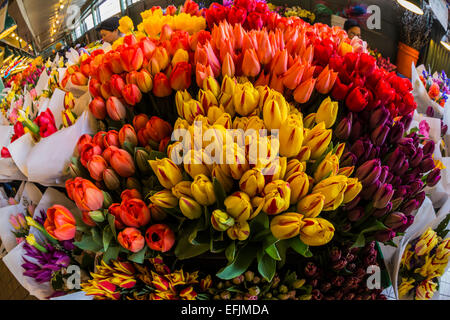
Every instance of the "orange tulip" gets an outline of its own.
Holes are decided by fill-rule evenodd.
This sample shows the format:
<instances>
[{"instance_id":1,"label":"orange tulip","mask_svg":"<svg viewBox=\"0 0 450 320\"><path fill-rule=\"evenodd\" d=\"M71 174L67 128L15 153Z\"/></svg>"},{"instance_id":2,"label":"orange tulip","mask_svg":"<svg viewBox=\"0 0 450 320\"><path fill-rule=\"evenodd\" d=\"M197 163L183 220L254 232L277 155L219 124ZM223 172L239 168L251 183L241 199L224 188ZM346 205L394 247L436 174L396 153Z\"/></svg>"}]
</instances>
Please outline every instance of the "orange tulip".
<instances>
[{"instance_id":1,"label":"orange tulip","mask_svg":"<svg viewBox=\"0 0 450 320\"><path fill-rule=\"evenodd\" d=\"M51 236L60 241L72 240L75 236L76 230L76 221L72 214L68 209L63 206L59 205L54 205L47 210L47 217L44 223L44 228Z\"/></svg>"},{"instance_id":2,"label":"orange tulip","mask_svg":"<svg viewBox=\"0 0 450 320\"><path fill-rule=\"evenodd\" d=\"M280 76L279 77L274 74L273 73L271 79L270 84L270 88L279 92L282 94L284 93L283 78L284 77Z\"/></svg>"},{"instance_id":3,"label":"orange tulip","mask_svg":"<svg viewBox=\"0 0 450 320\"><path fill-rule=\"evenodd\" d=\"M133 127L129 124L125 124L120 130L118 134L119 141L121 146L123 147L125 143L126 142L130 144L133 148L137 146L138 142L137 136L135 131Z\"/></svg>"},{"instance_id":4,"label":"orange tulip","mask_svg":"<svg viewBox=\"0 0 450 320\"><path fill-rule=\"evenodd\" d=\"M151 218L149 209L144 201L137 199L124 199L120 207L120 216L121 220L126 226L131 227L135 227L137 228L145 226L150 222Z\"/></svg>"},{"instance_id":5,"label":"orange tulip","mask_svg":"<svg viewBox=\"0 0 450 320\"><path fill-rule=\"evenodd\" d=\"M145 129L150 138L154 141L159 143L160 141L166 137L170 137L172 133L172 126L167 122L158 117L154 116L147 122Z\"/></svg>"},{"instance_id":6,"label":"orange tulip","mask_svg":"<svg viewBox=\"0 0 450 320\"><path fill-rule=\"evenodd\" d=\"M106 112L106 108L105 101L100 97L96 97L91 101L89 105L89 109L92 114L96 119L100 120L104 120L106 116L107 110Z\"/></svg>"},{"instance_id":7,"label":"orange tulip","mask_svg":"<svg viewBox=\"0 0 450 320\"><path fill-rule=\"evenodd\" d=\"M103 205L104 197L102 191L97 188L93 183L88 180L78 177L76 178L67 180L65 185L69 198L74 201L79 209L83 211L94 211L100 209Z\"/></svg>"},{"instance_id":8,"label":"orange tulip","mask_svg":"<svg viewBox=\"0 0 450 320\"><path fill-rule=\"evenodd\" d=\"M259 60L259 61L262 65L266 65L270 63L274 57L274 53L267 33L266 32L262 32L259 37L258 42L258 48L257 52Z\"/></svg>"},{"instance_id":9,"label":"orange tulip","mask_svg":"<svg viewBox=\"0 0 450 320\"><path fill-rule=\"evenodd\" d=\"M278 76L283 74L287 71L288 59L288 54L287 50L281 50L283 51L278 51L273 60L272 59L271 70L273 74Z\"/></svg>"},{"instance_id":10,"label":"orange tulip","mask_svg":"<svg viewBox=\"0 0 450 320\"><path fill-rule=\"evenodd\" d=\"M254 85L255 87L262 86L268 86L270 81L270 74L265 75L264 71L263 71L255 82Z\"/></svg>"},{"instance_id":11,"label":"orange tulip","mask_svg":"<svg viewBox=\"0 0 450 320\"><path fill-rule=\"evenodd\" d=\"M151 91L153 87L153 81L151 75L147 70L143 69L141 71L137 73L136 80L137 84L139 88L143 93L147 93Z\"/></svg>"},{"instance_id":12,"label":"orange tulip","mask_svg":"<svg viewBox=\"0 0 450 320\"><path fill-rule=\"evenodd\" d=\"M126 84L133 84L138 85L138 73L137 71L134 71L127 73L126 78Z\"/></svg>"},{"instance_id":13,"label":"orange tulip","mask_svg":"<svg viewBox=\"0 0 450 320\"><path fill-rule=\"evenodd\" d=\"M82 86L86 86L88 83L88 79L87 77L83 75L84 74L80 72L76 72L71 76L71 80L74 85Z\"/></svg>"},{"instance_id":14,"label":"orange tulip","mask_svg":"<svg viewBox=\"0 0 450 320\"><path fill-rule=\"evenodd\" d=\"M99 80L103 83L105 83L110 80L113 75L113 73L110 69L106 63L104 63L100 65L98 69L98 74Z\"/></svg>"},{"instance_id":15,"label":"orange tulip","mask_svg":"<svg viewBox=\"0 0 450 320\"><path fill-rule=\"evenodd\" d=\"M93 139L90 135L86 134L85 134L79 138L77 144L77 150L80 155L81 153L84 145L92 143Z\"/></svg>"},{"instance_id":16,"label":"orange tulip","mask_svg":"<svg viewBox=\"0 0 450 320\"><path fill-rule=\"evenodd\" d=\"M142 196L140 192L138 190L134 189L126 189L121 193L121 197L122 201L133 199L141 199L142 201Z\"/></svg>"},{"instance_id":17,"label":"orange tulip","mask_svg":"<svg viewBox=\"0 0 450 320\"><path fill-rule=\"evenodd\" d=\"M245 51L242 65L242 69L244 76L256 77L260 72L261 68L256 52L254 49L250 49Z\"/></svg>"},{"instance_id":18,"label":"orange tulip","mask_svg":"<svg viewBox=\"0 0 450 320\"><path fill-rule=\"evenodd\" d=\"M115 121L119 121L125 119L126 113L126 108L120 100L116 97L111 97L107 100L106 105L106 110L110 118Z\"/></svg>"},{"instance_id":19,"label":"orange tulip","mask_svg":"<svg viewBox=\"0 0 450 320\"><path fill-rule=\"evenodd\" d=\"M223 77L228 76L231 78L233 78L235 74L235 65L231 55L228 53L226 53L226 54L223 61L222 68L222 75Z\"/></svg>"},{"instance_id":20,"label":"orange tulip","mask_svg":"<svg viewBox=\"0 0 450 320\"><path fill-rule=\"evenodd\" d=\"M112 151L110 160L110 164L113 169L122 177L131 177L135 172L135 166L134 161L131 155L126 151L122 149L117 149Z\"/></svg>"},{"instance_id":21,"label":"orange tulip","mask_svg":"<svg viewBox=\"0 0 450 320\"><path fill-rule=\"evenodd\" d=\"M137 114L133 119L133 126L135 130L135 131L139 131L140 129L144 129L149 119L147 115L145 114Z\"/></svg>"},{"instance_id":22,"label":"orange tulip","mask_svg":"<svg viewBox=\"0 0 450 320\"><path fill-rule=\"evenodd\" d=\"M141 48L137 46L130 46L123 49L122 48L121 55L121 59L122 65L124 70L128 72L135 71L139 70L142 66L144 61L144 55Z\"/></svg>"},{"instance_id":23,"label":"orange tulip","mask_svg":"<svg viewBox=\"0 0 450 320\"><path fill-rule=\"evenodd\" d=\"M196 69L196 80L198 87L200 87L201 88L204 81L206 79L210 76L213 77L215 77L212 69L211 66L208 65L208 66L198 63L197 62Z\"/></svg>"},{"instance_id":24,"label":"orange tulip","mask_svg":"<svg viewBox=\"0 0 450 320\"><path fill-rule=\"evenodd\" d=\"M133 106L140 102L142 99L142 94L138 86L134 84L126 84L122 91L122 95L128 105Z\"/></svg>"},{"instance_id":25,"label":"orange tulip","mask_svg":"<svg viewBox=\"0 0 450 320\"><path fill-rule=\"evenodd\" d=\"M152 58L153 54L156 49L156 45L154 44L152 40L151 40L147 37L146 37L142 39L141 40L139 44L140 48L141 48L145 58L148 60L149 60Z\"/></svg>"},{"instance_id":26,"label":"orange tulip","mask_svg":"<svg viewBox=\"0 0 450 320\"><path fill-rule=\"evenodd\" d=\"M296 102L301 103L305 103L309 100L314 89L316 83L316 79L310 79L300 84L294 92L294 98Z\"/></svg>"},{"instance_id":27,"label":"orange tulip","mask_svg":"<svg viewBox=\"0 0 450 320\"><path fill-rule=\"evenodd\" d=\"M191 86L191 82L192 66L187 62L182 61L176 64L170 76L170 84L173 90L179 91L184 90L190 87Z\"/></svg>"},{"instance_id":28,"label":"orange tulip","mask_svg":"<svg viewBox=\"0 0 450 320\"><path fill-rule=\"evenodd\" d=\"M110 53L109 60L107 63L107 65L112 72L116 74L120 74L124 72L124 70L121 62L120 53L119 51L113 51L111 52Z\"/></svg>"},{"instance_id":29,"label":"orange tulip","mask_svg":"<svg viewBox=\"0 0 450 320\"><path fill-rule=\"evenodd\" d=\"M175 242L175 237L174 233L167 225L161 224L157 224L150 227L146 232L145 237L147 244L149 248L156 251L165 252L169 251L173 246Z\"/></svg>"},{"instance_id":30,"label":"orange tulip","mask_svg":"<svg viewBox=\"0 0 450 320\"><path fill-rule=\"evenodd\" d=\"M112 96L111 88L110 86L110 82L105 82L107 83L103 83L100 87L101 96L106 100L110 97Z\"/></svg>"},{"instance_id":31,"label":"orange tulip","mask_svg":"<svg viewBox=\"0 0 450 320\"><path fill-rule=\"evenodd\" d=\"M111 146L120 147L120 143L119 138L118 131L114 130L109 130L103 137L103 145L107 148Z\"/></svg>"},{"instance_id":32,"label":"orange tulip","mask_svg":"<svg viewBox=\"0 0 450 320\"><path fill-rule=\"evenodd\" d=\"M172 90L169 79L167 77L164 73L157 73L154 77L154 79L153 94L158 97L165 97L169 96L172 92Z\"/></svg>"},{"instance_id":33,"label":"orange tulip","mask_svg":"<svg viewBox=\"0 0 450 320\"><path fill-rule=\"evenodd\" d=\"M320 73L320 74L317 79L316 86L317 91L322 94L327 94L330 92L334 85L338 74L337 72L333 72L333 70L330 70L328 66Z\"/></svg>"},{"instance_id":34,"label":"orange tulip","mask_svg":"<svg viewBox=\"0 0 450 320\"><path fill-rule=\"evenodd\" d=\"M304 64L303 66L299 61L296 61L287 71L287 72L283 74L283 78L282 79L283 85L289 89L294 90L298 87L301 82L305 68Z\"/></svg>"},{"instance_id":35,"label":"orange tulip","mask_svg":"<svg viewBox=\"0 0 450 320\"><path fill-rule=\"evenodd\" d=\"M170 59L167 50L163 47L156 47L156 48L148 65L148 71L153 75L154 75L166 69L170 62Z\"/></svg>"},{"instance_id":36,"label":"orange tulip","mask_svg":"<svg viewBox=\"0 0 450 320\"><path fill-rule=\"evenodd\" d=\"M122 247L134 253L141 251L144 248L145 244L145 240L143 236L139 230L135 228L126 228L118 234L117 239L117 240Z\"/></svg>"},{"instance_id":37,"label":"orange tulip","mask_svg":"<svg viewBox=\"0 0 450 320\"><path fill-rule=\"evenodd\" d=\"M102 181L103 179L103 175L104 171L108 168L108 165L103 157L99 155L94 155L90 161L88 163L87 168L92 178L97 181Z\"/></svg>"}]
</instances>

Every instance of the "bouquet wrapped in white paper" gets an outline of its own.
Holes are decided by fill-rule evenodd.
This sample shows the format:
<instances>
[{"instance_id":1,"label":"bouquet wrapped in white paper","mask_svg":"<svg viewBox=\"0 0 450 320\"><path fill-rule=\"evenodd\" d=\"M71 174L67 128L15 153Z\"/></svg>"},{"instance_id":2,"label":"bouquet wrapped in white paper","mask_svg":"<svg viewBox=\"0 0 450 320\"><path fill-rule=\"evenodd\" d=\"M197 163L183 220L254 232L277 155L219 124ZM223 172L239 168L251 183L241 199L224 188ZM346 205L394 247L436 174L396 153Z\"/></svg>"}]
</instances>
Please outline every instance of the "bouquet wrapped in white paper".
<instances>
[{"instance_id":1,"label":"bouquet wrapped in white paper","mask_svg":"<svg viewBox=\"0 0 450 320\"><path fill-rule=\"evenodd\" d=\"M26 178L21 172L15 163L12 158L0 158L0 182L6 182L16 180L26 180ZM0 126L0 149L4 147L9 149L11 137L14 131L13 126Z\"/></svg>"}]
</instances>

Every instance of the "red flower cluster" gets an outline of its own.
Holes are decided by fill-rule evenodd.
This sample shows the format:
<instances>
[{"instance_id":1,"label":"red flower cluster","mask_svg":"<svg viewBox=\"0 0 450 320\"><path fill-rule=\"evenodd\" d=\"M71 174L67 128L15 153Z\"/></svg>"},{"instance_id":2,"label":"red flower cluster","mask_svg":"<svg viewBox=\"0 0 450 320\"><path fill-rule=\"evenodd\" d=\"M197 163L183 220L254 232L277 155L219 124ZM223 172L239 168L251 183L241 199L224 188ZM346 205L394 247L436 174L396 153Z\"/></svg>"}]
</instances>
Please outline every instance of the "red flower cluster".
<instances>
[{"instance_id":1,"label":"red flower cluster","mask_svg":"<svg viewBox=\"0 0 450 320\"><path fill-rule=\"evenodd\" d=\"M47 108L47 110L41 113L40 114L34 121L39 127L40 133L41 138L45 138L53 134L58 131L57 127L56 126L55 119L51 110Z\"/></svg>"}]
</instances>

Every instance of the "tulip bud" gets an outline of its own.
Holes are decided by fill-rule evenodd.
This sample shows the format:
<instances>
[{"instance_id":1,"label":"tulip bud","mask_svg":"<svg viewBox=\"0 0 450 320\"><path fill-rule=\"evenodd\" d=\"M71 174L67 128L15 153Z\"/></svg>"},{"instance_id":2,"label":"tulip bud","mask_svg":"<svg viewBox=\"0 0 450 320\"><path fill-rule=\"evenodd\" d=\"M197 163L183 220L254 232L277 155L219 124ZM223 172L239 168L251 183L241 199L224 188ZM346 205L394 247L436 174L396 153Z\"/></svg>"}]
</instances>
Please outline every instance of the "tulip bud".
<instances>
[{"instance_id":1,"label":"tulip bud","mask_svg":"<svg viewBox=\"0 0 450 320\"><path fill-rule=\"evenodd\" d=\"M331 97L328 97L322 102L317 111L315 118L316 123L325 122L325 126L327 129L331 128L334 124L335 123L338 110L338 102L332 102L330 98Z\"/></svg>"},{"instance_id":2,"label":"tulip bud","mask_svg":"<svg viewBox=\"0 0 450 320\"><path fill-rule=\"evenodd\" d=\"M321 246L326 244L330 242L334 236L335 229L333 225L328 221L324 219L320 218L306 218L303 221L306 223L300 231L300 240L307 245L312 246Z\"/></svg>"},{"instance_id":3,"label":"tulip bud","mask_svg":"<svg viewBox=\"0 0 450 320\"><path fill-rule=\"evenodd\" d=\"M113 169L109 168L103 171L103 180L106 186L109 190L116 190L120 188L120 182L119 178Z\"/></svg>"},{"instance_id":4,"label":"tulip bud","mask_svg":"<svg viewBox=\"0 0 450 320\"><path fill-rule=\"evenodd\" d=\"M305 267L304 270L305 275L309 277L313 277L315 276L317 272L317 268L315 264L312 262L308 262Z\"/></svg>"},{"instance_id":5,"label":"tulip bud","mask_svg":"<svg viewBox=\"0 0 450 320\"><path fill-rule=\"evenodd\" d=\"M238 84L235 89L233 100L234 105L236 112L240 115L245 117L249 115L257 108L260 98L259 92L253 86L250 82L242 84Z\"/></svg>"},{"instance_id":6,"label":"tulip bud","mask_svg":"<svg viewBox=\"0 0 450 320\"><path fill-rule=\"evenodd\" d=\"M119 121L125 119L126 113L126 108L118 98L114 97L111 97L107 100L106 105L106 110L110 118L115 121Z\"/></svg>"},{"instance_id":7,"label":"tulip bud","mask_svg":"<svg viewBox=\"0 0 450 320\"><path fill-rule=\"evenodd\" d=\"M265 183L264 175L262 173L260 169L255 168L246 172L241 178L239 185L241 191L245 192L248 196L252 198L257 195L261 194L264 189Z\"/></svg>"},{"instance_id":8,"label":"tulip bud","mask_svg":"<svg viewBox=\"0 0 450 320\"><path fill-rule=\"evenodd\" d=\"M172 193L175 197L179 198L184 197L188 198L192 198L191 185L192 183L189 181L182 181L180 182L172 188Z\"/></svg>"},{"instance_id":9,"label":"tulip bud","mask_svg":"<svg viewBox=\"0 0 450 320\"><path fill-rule=\"evenodd\" d=\"M426 183L428 187L433 187L440 181L441 177L440 172L441 174L441 169L437 168L434 169L434 170L430 172L427 176Z\"/></svg>"},{"instance_id":10,"label":"tulip bud","mask_svg":"<svg viewBox=\"0 0 450 320\"><path fill-rule=\"evenodd\" d=\"M291 190L288 182L277 180L265 185L264 192L265 196L264 201L263 211L270 215L275 215L287 210L290 206ZM300 187L298 190L299 191L303 190Z\"/></svg>"},{"instance_id":11,"label":"tulip bud","mask_svg":"<svg viewBox=\"0 0 450 320\"><path fill-rule=\"evenodd\" d=\"M285 213L275 217L271 222L270 229L275 238L281 240L288 239L292 238L296 236L300 233L300 229L303 227L304 223L302 220L304 216L302 214L294 213Z\"/></svg>"},{"instance_id":12,"label":"tulip bud","mask_svg":"<svg viewBox=\"0 0 450 320\"><path fill-rule=\"evenodd\" d=\"M323 211L327 211L334 210L342 204L344 200L345 191L347 187L348 178L344 176L334 176L321 181L315 185L311 193L322 193L325 197L325 202L324 206Z\"/></svg>"},{"instance_id":13,"label":"tulip bud","mask_svg":"<svg viewBox=\"0 0 450 320\"><path fill-rule=\"evenodd\" d=\"M373 206L378 209L382 209L382 208L386 207L387 203L391 200L394 194L394 190L390 184L383 184L377 191L374 196L373 202Z\"/></svg>"},{"instance_id":14,"label":"tulip bud","mask_svg":"<svg viewBox=\"0 0 450 320\"><path fill-rule=\"evenodd\" d=\"M148 153L145 149L137 149L135 153L135 157L136 163L141 173L145 174L146 175L150 174L152 171L152 169L149 162L150 157Z\"/></svg>"},{"instance_id":15,"label":"tulip bud","mask_svg":"<svg viewBox=\"0 0 450 320\"><path fill-rule=\"evenodd\" d=\"M395 232L389 229L390 230L383 231L379 231L375 233L375 239L378 241L383 243L388 242L394 238L396 234Z\"/></svg>"},{"instance_id":16,"label":"tulip bud","mask_svg":"<svg viewBox=\"0 0 450 320\"><path fill-rule=\"evenodd\" d=\"M300 117L294 114L290 114L282 124L280 128L279 134L280 148L280 155L284 157L294 157L298 155L302 147L303 139L303 125L302 121Z\"/></svg>"},{"instance_id":17,"label":"tulip bud","mask_svg":"<svg viewBox=\"0 0 450 320\"><path fill-rule=\"evenodd\" d=\"M373 111L370 117L370 129L373 130L378 127L383 126L389 118L390 115L388 110L384 107L380 107Z\"/></svg>"},{"instance_id":18,"label":"tulip bud","mask_svg":"<svg viewBox=\"0 0 450 320\"><path fill-rule=\"evenodd\" d=\"M154 204L160 207L169 209L171 208L175 208L179 203L179 199L174 196L170 190L165 190L158 192L151 197L150 196L150 201Z\"/></svg>"},{"instance_id":19,"label":"tulip bud","mask_svg":"<svg viewBox=\"0 0 450 320\"><path fill-rule=\"evenodd\" d=\"M340 160L340 166L343 167L353 166L356 165L357 161L357 157L352 153L350 152L348 152L344 154Z\"/></svg>"},{"instance_id":20,"label":"tulip bud","mask_svg":"<svg viewBox=\"0 0 450 320\"><path fill-rule=\"evenodd\" d=\"M317 167L317 168L314 173L314 179L316 183L322 180L327 177L334 176L338 173L339 169L339 160L337 156L330 153L325 158Z\"/></svg>"},{"instance_id":21,"label":"tulip bud","mask_svg":"<svg viewBox=\"0 0 450 320\"><path fill-rule=\"evenodd\" d=\"M141 71L137 73L136 78L136 83L141 91L144 93L149 93L153 88L153 81L151 75L147 70L143 69Z\"/></svg>"},{"instance_id":22,"label":"tulip bud","mask_svg":"<svg viewBox=\"0 0 450 320\"><path fill-rule=\"evenodd\" d=\"M199 219L202 216L203 212L202 207L194 200L190 198L185 197L181 197L179 200L179 205L180 209L184 216L191 220Z\"/></svg>"},{"instance_id":23,"label":"tulip bud","mask_svg":"<svg viewBox=\"0 0 450 320\"><path fill-rule=\"evenodd\" d=\"M312 129L307 132L304 139L303 145L311 148L311 158L315 160L321 157L327 148L331 141L332 135L332 130L325 130L325 123L321 122Z\"/></svg>"},{"instance_id":24,"label":"tulip bud","mask_svg":"<svg viewBox=\"0 0 450 320\"><path fill-rule=\"evenodd\" d=\"M396 212L389 214L389 215L384 222L384 224L388 227L392 229L396 229L399 228L407 223L408 221L407 217L402 213L398 212Z\"/></svg>"},{"instance_id":25,"label":"tulip bud","mask_svg":"<svg viewBox=\"0 0 450 320\"><path fill-rule=\"evenodd\" d=\"M162 159L164 160L150 160L149 163L162 186L167 189L171 189L183 179L181 171L177 165L171 160L167 158Z\"/></svg>"},{"instance_id":26,"label":"tulip bud","mask_svg":"<svg viewBox=\"0 0 450 320\"><path fill-rule=\"evenodd\" d=\"M250 233L250 228L249 224L245 221L243 222L236 222L234 225L227 229L227 234L231 240L235 240L244 241L249 237Z\"/></svg>"},{"instance_id":27,"label":"tulip bud","mask_svg":"<svg viewBox=\"0 0 450 320\"><path fill-rule=\"evenodd\" d=\"M227 230L235 224L235 220L225 212L220 210L214 210L211 216L211 224L214 229L218 231L225 231Z\"/></svg>"},{"instance_id":28,"label":"tulip bud","mask_svg":"<svg viewBox=\"0 0 450 320\"><path fill-rule=\"evenodd\" d=\"M282 95L277 92L272 94L266 101L263 107L263 118L266 128L271 130L276 129L280 129L282 125L286 120L289 114L289 107L285 99Z\"/></svg>"},{"instance_id":29,"label":"tulip bud","mask_svg":"<svg viewBox=\"0 0 450 320\"><path fill-rule=\"evenodd\" d=\"M348 220L352 222L356 222L360 220L364 215L364 208L358 207L350 211L348 211L347 216Z\"/></svg>"},{"instance_id":30,"label":"tulip bud","mask_svg":"<svg viewBox=\"0 0 450 320\"><path fill-rule=\"evenodd\" d=\"M165 220L167 216L166 212L161 208L155 205L155 204L151 204L150 203L149 208L151 219L151 221L157 221L157 222Z\"/></svg>"},{"instance_id":31,"label":"tulip bud","mask_svg":"<svg viewBox=\"0 0 450 320\"><path fill-rule=\"evenodd\" d=\"M94 155L88 163L87 168L92 178L97 181L102 181L103 179L103 174L106 169L107 169L108 165L103 157L99 155Z\"/></svg>"},{"instance_id":32,"label":"tulip bud","mask_svg":"<svg viewBox=\"0 0 450 320\"><path fill-rule=\"evenodd\" d=\"M100 97L96 97L91 101L89 105L89 109L95 118L99 120L104 120L106 116L107 112L106 106L104 100Z\"/></svg>"},{"instance_id":33,"label":"tulip bud","mask_svg":"<svg viewBox=\"0 0 450 320\"><path fill-rule=\"evenodd\" d=\"M102 192L104 198L103 205L104 208L109 208L112 204L113 203L111 195L107 192L103 191Z\"/></svg>"},{"instance_id":34,"label":"tulip bud","mask_svg":"<svg viewBox=\"0 0 450 320\"><path fill-rule=\"evenodd\" d=\"M123 97L122 96L122 90L123 90L125 86L125 82L121 76L116 74L114 75L112 75L110 81L110 86L111 94L116 97L119 98Z\"/></svg>"},{"instance_id":35,"label":"tulip bud","mask_svg":"<svg viewBox=\"0 0 450 320\"><path fill-rule=\"evenodd\" d=\"M372 212L372 216L376 217L374 218L379 218L383 217L393 209L393 205L392 203L388 203L385 208L379 209L377 209Z\"/></svg>"},{"instance_id":36,"label":"tulip bud","mask_svg":"<svg viewBox=\"0 0 450 320\"><path fill-rule=\"evenodd\" d=\"M302 214L307 218L314 218L318 216L321 212L323 208L325 201L325 197L324 195L320 193L315 193L317 194L312 194L302 198L298 203L297 206L297 211L301 214Z\"/></svg>"},{"instance_id":37,"label":"tulip bud","mask_svg":"<svg viewBox=\"0 0 450 320\"><path fill-rule=\"evenodd\" d=\"M377 127L371 134L371 139L374 144L374 145L379 146L383 145L390 130L389 126L385 125Z\"/></svg>"},{"instance_id":38,"label":"tulip bud","mask_svg":"<svg viewBox=\"0 0 450 320\"><path fill-rule=\"evenodd\" d=\"M433 140L428 140L425 144L422 149L423 151L424 156L430 155L433 154L435 148L435 144Z\"/></svg>"},{"instance_id":39,"label":"tulip bud","mask_svg":"<svg viewBox=\"0 0 450 320\"><path fill-rule=\"evenodd\" d=\"M249 196L243 192L236 192L230 196L226 198L224 203L227 209L227 213L231 216L238 222L243 222L248 220L252 214L253 210Z\"/></svg>"},{"instance_id":40,"label":"tulip bud","mask_svg":"<svg viewBox=\"0 0 450 320\"><path fill-rule=\"evenodd\" d=\"M381 171L380 161L379 159L375 159L366 162L358 168L355 174L355 175L358 179L364 185L369 185L379 178Z\"/></svg>"},{"instance_id":41,"label":"tulip bud","mask_svg":"<svg viewBox=\"0 0 450 320\"><path fill-rule=\"evenodd\" d=\"M94 221L98 223L101 223L106 220L105 219L104 215L102 211L92 211L87 215Z\"/></svg>"},{"instance_id":42,"label":"tulip bud","mask_svg":"<svg viewBox=\"0 0 450 320\"><path fill-rule=\"evenodd\" d=\"M333 247L330 252L330 257L331 261L335 262L340 260L341 256L341 250L339 248L335 247Z\"/></svg>"},{"instance_id":43,"label":"tulip bud","mask_svg":"<svg viewBox=\"0 0 450 320\"><path fill-rule=\"evenodd\" d=\"M333 132L338 139L342 141L346 141L350 136L350 135L352 128L352 113L349 113L348 117L344 117L338 124L336 128Z\"/></svg>"},{"instance_id":44,"label":"tulip bud","mask_svg":"<svg viewBox=\"0 0 450 320\"><path fill-rule=\"evenodd\" d=\"M191 186L191 192L195 200L200 204L204 206L208 206L214 204L216 201L213 185L207 176L203 175L204 174L200 174L195 177L194 181Z\"/></svg>"},{"instance_id":45,"label":"tulip bud","mask_svg":"<svg viewBox=\"0 0 450 320\"><path fill-rule=\"evenodd\" d=\"M394 144L396 143L403 137L405 129L404 126L405 125L401 122L396 122L392 127L389 133L389 138L388 140L390 144Z\"/></svg>"}]
</instances>

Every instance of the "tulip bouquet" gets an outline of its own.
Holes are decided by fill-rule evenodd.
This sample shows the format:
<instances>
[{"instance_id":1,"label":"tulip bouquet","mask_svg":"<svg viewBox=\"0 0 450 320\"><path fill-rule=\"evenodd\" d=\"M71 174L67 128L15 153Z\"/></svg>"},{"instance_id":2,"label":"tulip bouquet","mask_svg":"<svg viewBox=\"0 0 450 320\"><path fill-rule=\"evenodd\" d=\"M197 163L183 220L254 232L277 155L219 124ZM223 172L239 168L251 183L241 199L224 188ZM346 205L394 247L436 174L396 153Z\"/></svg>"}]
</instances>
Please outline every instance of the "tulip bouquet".
<instances>
[{"instance_id":1,"label":"tulip bouquet","mask_svg":"<svg viewBox=\"0 0 450 320\"><path fill-rule=\"evenodd\" d=\"M307 22L311 23L311 24L315 22L316 17L314 13L302 8L298 6L297 6L286 8L283 14L284 16L289 17L295 16L301 18Z\"/></svg>"},{"instance_id":2,"label":"tulip bouquet","mask_svg":"<svg viewBox=\"0 0 450 320\"><path fill-rule=\"evenodd\" d=\"M201 277L199 271L191 272L186 272L181 269L173 272L164 262L161 256L146 260L144 264L138 264L129 262L113 261L110 266L103 262L97 268L96 272L91 273L93 279L83 284L82 289L88 295L92 295L98 300L198 300L207 299L205 292L212 286L211 276Z\"/></svg>"},{"instance_id":3,"label":"tulip bouquet","mask_svg":"<svg viewBox=\"0 0 450 320\"><path fill-rule=\"evenodd\" d=\"M406 247L401 260L399 275L399 285L398 290L400 299L413 296L415 300L427 300L431 299L439 288L438 280L444 273L448 265L450 254L450 238L444 238L448 232L446 229L450 215L440 223L435 231L429 228L417 239L410 242Z\"/></svg>"},{"instance_id":4,"label":"tulip bouquet","mask_svg":"<svg viewBox=\"0 0 450 320\"><path fill-rule=\"evenodd\" d=\"M10 215L9 221L11 225L12 225L14 229L13 233L16 238L17 245L18 244L22 242L23 242L28 234L30 229L26 221L25 216L33 217L34 213L34 210L36 206L32 204L31 204L27 206L25 215L22 213L14 214Z\"/></svg>"},{"instance_id":5,"label":"tulip bouquet","mask_svg":"<svg viewBox=\"0 0 450 320\"><path fill-rule=\"evenodd\" d=\"M442 107L444 107L449 97L450 93L450 80L444 71L441 72L441 74L436 74L432 76L430 71L423 70L421 76L420 74L420 79L428 93L428 96L434 101Z\"/></svg>"}]
</instances>

